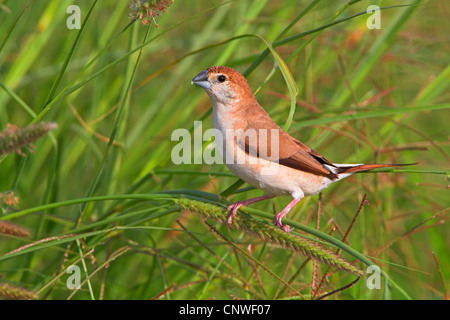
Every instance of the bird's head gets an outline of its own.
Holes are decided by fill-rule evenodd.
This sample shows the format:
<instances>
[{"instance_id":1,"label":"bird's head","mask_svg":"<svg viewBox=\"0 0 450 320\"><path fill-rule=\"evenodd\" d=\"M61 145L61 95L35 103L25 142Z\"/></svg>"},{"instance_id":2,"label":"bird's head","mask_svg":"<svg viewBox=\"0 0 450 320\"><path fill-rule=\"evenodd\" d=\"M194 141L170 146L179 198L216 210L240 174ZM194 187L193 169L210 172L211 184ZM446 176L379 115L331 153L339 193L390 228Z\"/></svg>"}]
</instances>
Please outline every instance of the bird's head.
<instances>
[{"instance_id":1,"label":"bird's head","mask_svg":"<svg viewBox=\"0 0 450 320\"><path fill-rule=\"evenodd\" d=\"M254 99L253 93L245 77L237 71L231 68L223 66L218 66L214 67L211 67L203 71L193 78L191 83L202 87L208 94L213 102L232 106L246 99Z\"/></svg>"}]
</instances>

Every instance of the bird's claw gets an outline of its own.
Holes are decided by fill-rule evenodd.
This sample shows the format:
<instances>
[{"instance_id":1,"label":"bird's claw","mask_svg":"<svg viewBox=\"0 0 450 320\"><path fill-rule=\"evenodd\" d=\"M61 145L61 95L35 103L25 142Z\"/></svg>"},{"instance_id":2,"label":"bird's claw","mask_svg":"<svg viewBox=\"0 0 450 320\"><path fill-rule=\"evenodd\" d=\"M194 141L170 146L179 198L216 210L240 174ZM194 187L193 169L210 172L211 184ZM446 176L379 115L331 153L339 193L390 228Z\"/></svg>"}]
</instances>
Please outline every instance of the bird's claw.
<instances>
[{"instance_id":1,"label":"bird's claw","mask_svg":"<svg viewBox=\"0 0 450 320\"><path fill-rule=\"evenodd\" d=\"M233 218L236 216L237 212L237 210L244 204L240 201L239 201L235 203L230 205L227 209L227 213L231 211L231 213L228 218L227 221L228 226L231 228L233 222Z\"/></svg>"},{"instance_id":2,"label":"bird's claw","mask_svg":"<svg viewBox=\"0 0 450 320\"><path fill-rule=\"evenodd\" d=\"M282 213L278 213L280 214L277 214L274 221L274 225L278 227L285 232L288 233L294 230L294 228L292 228L287 225L282 223L282 219L285 215Z\"/></svg>"}]
</instances>

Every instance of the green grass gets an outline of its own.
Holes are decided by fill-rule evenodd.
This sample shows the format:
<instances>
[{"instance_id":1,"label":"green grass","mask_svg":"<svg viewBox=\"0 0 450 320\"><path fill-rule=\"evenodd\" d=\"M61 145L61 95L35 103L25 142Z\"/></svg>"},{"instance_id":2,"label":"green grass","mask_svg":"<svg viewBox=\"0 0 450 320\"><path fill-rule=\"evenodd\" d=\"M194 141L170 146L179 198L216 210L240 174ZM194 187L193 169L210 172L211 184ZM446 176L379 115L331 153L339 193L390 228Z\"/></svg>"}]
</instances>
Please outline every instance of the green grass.
<instances>
[{"instance_id":1,"label":"green grass","mask_svg":"<svg viewBox=\"0 0 450 320\"><path fill-rule=\"evenodd\" d=\"M0 298L9 292L15 298L60 299L307 299L446 299L449 294L450 265L449 202L448 189L449 169L450 76L448 38L450 5L444 1L376 2L381 8L381 30L367 30L365 10L374 1L175 1L168 11L156 19L159 27L130 20L127 1L75 1L81 7L81 30L66 28L67 6L58 1L4 1L0 8L0 132L10 124L22 127L45 121L57 123L59 128L20 150L24 154L12 153L0 156L0 220L13 229L24 228L32 234L0 232ZM211 105L206 93L189 83L194 76L211 65L229 65L244 74L268 113L294 136L336 163L419 163L415 166L356 175L330 187L319 196L306 198L291 211L286 222L297 229L282 241L267 225L290 199L286 198L271 199L244 209L254 220L243 214L243 223L250 221L250 227L228 229L214 213L232 202L264 194L233 176L225 165L188 164L175 166L171 159L171 133L179 127L194 131L194 121L203 120L203 131L211 127ZM369 264L378 264L383 275L381 289L368 290L365 277L359 278L308 252L317 246L334 253L364 272ZM82 289L67 289L68 266L80 266ZM193 214L199 206L210 213L203 215ZM292 245L297 238L303 249ZM365 195L369 203L361 205Z\"/></svg>"}]
</instances>

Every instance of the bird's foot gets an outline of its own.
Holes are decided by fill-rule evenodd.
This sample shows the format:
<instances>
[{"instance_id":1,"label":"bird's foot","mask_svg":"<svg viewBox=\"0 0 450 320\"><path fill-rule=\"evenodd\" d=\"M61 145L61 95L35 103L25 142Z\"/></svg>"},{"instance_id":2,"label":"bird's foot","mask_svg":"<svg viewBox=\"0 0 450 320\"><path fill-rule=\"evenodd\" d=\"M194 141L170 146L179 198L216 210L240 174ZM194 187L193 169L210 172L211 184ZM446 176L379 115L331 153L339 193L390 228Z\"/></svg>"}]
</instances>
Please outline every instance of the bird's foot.
<instances>
[{"instance_id":1,"label":"bird's foot","mask_svg":"<svg viewBox=\"0 0 450 320\"><path fill-rule=\"evenodd\" d=\"M274 225L280 228L284 231L286 232L290 232L295 229L288 226L283 224L282 221L282 220L290 211L301 199L302 198L294 198L281 212L277 214L274 221Z\"/></svg>"},{"instance_id":2,"label":"bird's foot","mask_svg":"<svg viewBox=\"0 0 450 320\"><path fill-rule=\"evenodd\" d=\"M287 212L283 212L285 211L283 210L275 216L274 223L274 225L278 227L285 232L289 233L290 232L294 230L294 228L289 227L289 226L282 223L282 219L287 215Z\"/></svg>"},{"instance_id":3,"label":"bird's foot","mask_svg":"<svg viewBox=\"0 0 450 320\"><path fill-rule=\"evenodd\" d=\"M238 201L235 203L230 205L227 209L227 213L231 211L231 213L227 220L227 223L230 228L232 225L233 218L236 216L237 212L238 209L243 206L247 206L254 203L264 200L269 199L274 197L271 195L264 195L266 196L262 196L242 201Z\"/></svg>"},{"instance_id":4,"label":"bird's foot","mask_svg":"<svg viewBox=\"0 0 450 320\"><path fill-rule=\"evenodd\" d=\"M227 213L231 211L231 213L228 218L227 221L228 226L231 228L233 220L237 213L237 210L241 207L245 205L245 201L238 201L238 202L231 204L227 209Z\"/></svg>"}]
</instances>

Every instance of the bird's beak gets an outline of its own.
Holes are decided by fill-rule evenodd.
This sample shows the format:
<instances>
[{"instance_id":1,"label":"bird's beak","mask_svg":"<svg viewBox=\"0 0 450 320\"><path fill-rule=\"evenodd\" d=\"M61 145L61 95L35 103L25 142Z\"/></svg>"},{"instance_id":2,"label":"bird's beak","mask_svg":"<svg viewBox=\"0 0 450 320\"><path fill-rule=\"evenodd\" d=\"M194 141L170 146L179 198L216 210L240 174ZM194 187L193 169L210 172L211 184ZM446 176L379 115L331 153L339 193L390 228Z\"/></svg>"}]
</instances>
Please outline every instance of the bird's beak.
<instances>
[{"instance_id":1,"label":"bird's beak","mask_svg":"<svg viewBox=\"0 0 450 320\"><path fill-rule=\"evenodd\" d=\"M206 70L204 70L192 79L191 84L194 84L199 86L205 89L211 90L211 86L209 81L208 80L208 71Z\"/></svg>"}]
</instances>

